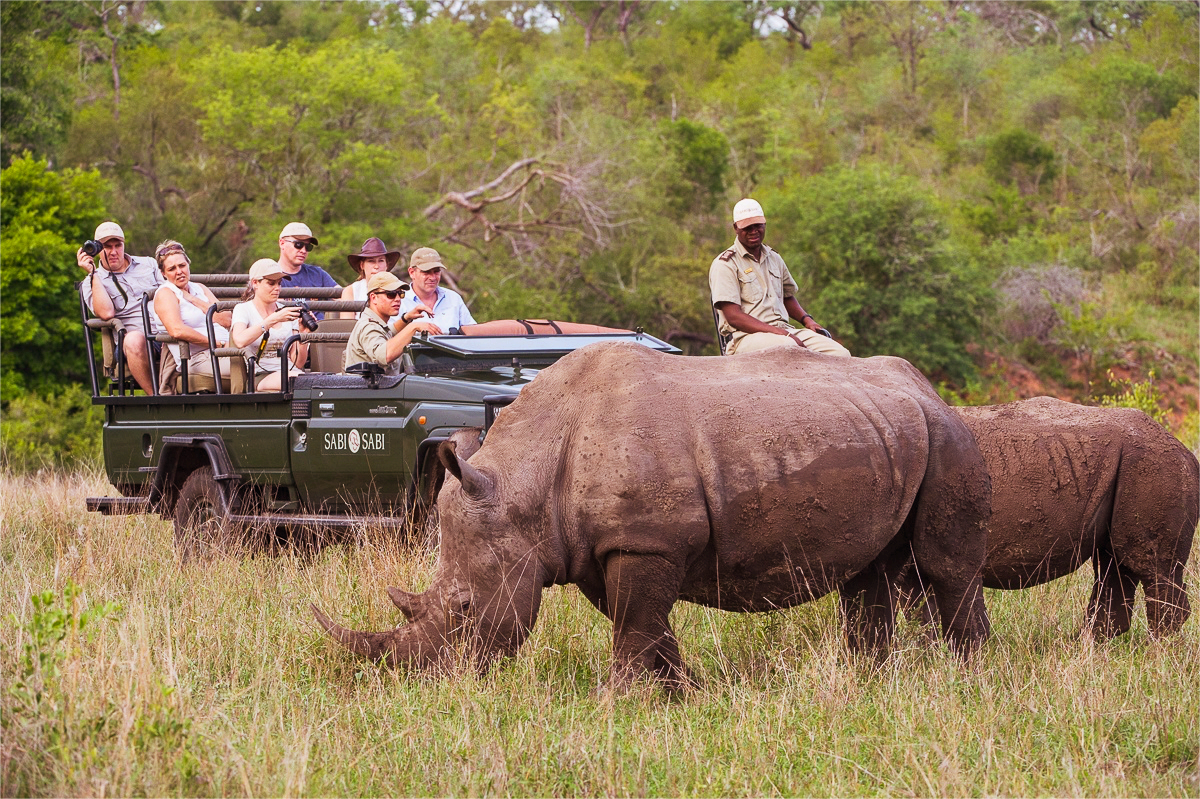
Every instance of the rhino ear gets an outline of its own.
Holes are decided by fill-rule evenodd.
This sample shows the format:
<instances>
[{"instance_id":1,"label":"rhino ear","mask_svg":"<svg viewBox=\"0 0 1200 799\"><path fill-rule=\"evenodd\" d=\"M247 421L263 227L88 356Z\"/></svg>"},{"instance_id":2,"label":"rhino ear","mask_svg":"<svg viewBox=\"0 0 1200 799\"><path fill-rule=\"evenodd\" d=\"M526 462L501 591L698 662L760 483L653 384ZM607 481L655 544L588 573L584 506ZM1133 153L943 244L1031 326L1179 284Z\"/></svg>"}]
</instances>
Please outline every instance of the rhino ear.
<instances>
[{"instance_id":1,"label":"rhino ear","mask_svg":"<svg viewBox=\"0 0 1200 799\"><path fill-rule=\"evenodd\" d=\"M489 476L472 466L457 455L454 441L444 441L438 447L437 451L438 457L443 466L455 477L460 481L467 496L476 500L481 500L491 495L493 487L492 480Z\"/></svg>"}]
</instances>

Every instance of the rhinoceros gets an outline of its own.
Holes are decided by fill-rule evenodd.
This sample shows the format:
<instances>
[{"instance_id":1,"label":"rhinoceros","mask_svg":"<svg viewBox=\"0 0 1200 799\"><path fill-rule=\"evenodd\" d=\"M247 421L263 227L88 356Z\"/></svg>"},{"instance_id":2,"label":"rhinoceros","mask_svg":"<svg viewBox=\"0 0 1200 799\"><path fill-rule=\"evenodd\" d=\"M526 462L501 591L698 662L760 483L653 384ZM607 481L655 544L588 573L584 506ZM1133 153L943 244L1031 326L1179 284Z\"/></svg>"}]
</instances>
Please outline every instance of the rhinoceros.
<instances>
[{"instance_id":1,"label":"rhinoceros","mask_svg":"<svg viewBox=\"0 0 1200 799\"><path fill-rule=\"evenodd\" d=\"M438 453L450 474L438 497L442 529L438 565L429 590L418 595L390 587L388 593L410 623L384 632L356 632L338 625L313 605L315 617L337 641L363 657L421 668L439 668L464 649L478 667L515 652L534 627L544 587L573 583L614 625L610 686L619 689L646 675L674 690L692 684L668 617L677 599L739 612L771 611L812 600L838 589L850 647L884 656L895 618L890 581L912 553L942 604L944 632L951 646L964 656L987 637L989 625L980 584L990 492L985 466L969 430L911 365L897 358L841 359L782 349L725 358L668 356L631 343L604 343L583 348L543 371L500 416L469 463L445 443Z\"/></svg>"},{"instance_id":2,"label":"rhinoceros","mask_svg":"<svg viewBox=\"0 0 1200 799\"><path fill-rule=\"evenodd\" d=\"M1143 585L1150 633L1157 637L1178 631L1191 613L1184 582L1184 570L1200 514L1200 467L1194 454L1143 412L1133 409L1085 407L1043 397L997 406L954 408L976 438L990 473L993 495L983 585L997 589L1022 589L1071 574L1090 559L1096 579L1088 606L1093 635L1101 639L1124 634L1130 627L1136 585ZM910 568L899 583L909 610L920 604L919 575ZM929 603L922 618L929 622L936 613L936 603Z\"/></svg>"}]
</instances>

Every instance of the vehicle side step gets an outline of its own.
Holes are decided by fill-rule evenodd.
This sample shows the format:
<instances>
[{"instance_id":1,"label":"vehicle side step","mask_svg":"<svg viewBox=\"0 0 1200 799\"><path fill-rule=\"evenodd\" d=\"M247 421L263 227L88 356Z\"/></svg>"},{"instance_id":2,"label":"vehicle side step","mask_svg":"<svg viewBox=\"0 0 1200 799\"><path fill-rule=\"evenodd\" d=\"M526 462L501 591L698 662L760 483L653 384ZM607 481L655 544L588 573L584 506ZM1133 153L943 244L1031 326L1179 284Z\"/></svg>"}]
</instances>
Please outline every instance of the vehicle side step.
<instances>
[{"instance_id":1,"label":"vehicle side step","mask_svg":"<svg viewBox=\"0 0 1200 799\"><path fill-rule=\"evenodd\" d=\"M311 515L283 514L230 514L226 517L229 523L240 525L274 525L296 530L314 531L353 530L365 527L374 527L399 531L405 527L407 522L403 514L399 518L379 516Z\"/></svg>"},{"instance_id":2,"label":"vehicle side step","mask_svg":"<svg viewBox=\"0 0 1200 799\"><path fill-rule=\"evenodd\" d=\"M89 512L98 512L104 515L124 515L143 514L148 512L148 498L144 497L87 497L86 502L86 507Z\"/></svg>"}]
</instances>

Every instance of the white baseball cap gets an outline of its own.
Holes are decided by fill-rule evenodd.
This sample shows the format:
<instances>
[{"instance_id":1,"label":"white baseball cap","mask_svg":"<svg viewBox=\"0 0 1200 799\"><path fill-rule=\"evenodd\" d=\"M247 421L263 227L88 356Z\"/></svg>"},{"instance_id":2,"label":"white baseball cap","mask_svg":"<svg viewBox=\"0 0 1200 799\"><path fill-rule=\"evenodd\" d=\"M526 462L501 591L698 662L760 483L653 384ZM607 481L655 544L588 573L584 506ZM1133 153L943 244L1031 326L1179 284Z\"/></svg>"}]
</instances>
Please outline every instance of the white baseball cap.
<instances>
[{"instance_id":1,"label":"white baseball cap","mask_svg":"<svg viewBox=\"0 0 1200 799\"><path fill-rule=\"evenodd\" d=\"M108 240L114 238L126 240L122 229L116 222L107 221L100 224L97 228L94 235L94 239L102 244Z\"/></svg>"},{"instance_id":2,"label":"white baseball cap","mask_svg":"<svg viewBox=\"0 0 1200 799\"><path fill-rule=\"evenodd\" d=\"M739 201L734 207L733 218L734 227L739 230L753 224L765 224L765 216L761 205L755 200L747 198Z\"/></svg>"},{"instance_id":3,"label":"white baseball cap","mask_svg":"<svg viewBox=\"0 0 1200 799\"><path fill-rule=\"evenodd\" d=\"M283 276L283 271L279 264L276 260L268 258L264 258L256 260L249 271L249 277L252 281L274 276Z\"/></svg>"},{"instance_id":4,"label":"white baseball cap","mask_svg":"<svg viewBox=\"0 0 1200 799\"><path fill-rule=\"evenodd\" d=\"M318 241L308 226L300 222L290 222L284 227L278 238L286 238L305 239L309 240L315 245Z\"/></svg>"}]
</instances>

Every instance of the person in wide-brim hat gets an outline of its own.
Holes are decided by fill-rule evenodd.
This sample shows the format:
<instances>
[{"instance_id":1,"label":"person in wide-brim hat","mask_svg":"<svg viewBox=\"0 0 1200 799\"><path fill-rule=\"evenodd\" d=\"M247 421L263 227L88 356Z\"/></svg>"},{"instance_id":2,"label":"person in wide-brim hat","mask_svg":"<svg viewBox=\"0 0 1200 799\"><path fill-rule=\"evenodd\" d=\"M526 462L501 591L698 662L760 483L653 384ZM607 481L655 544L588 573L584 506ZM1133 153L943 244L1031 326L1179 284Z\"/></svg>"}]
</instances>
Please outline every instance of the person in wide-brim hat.
<instances>
[{"instance_id":1,"label":"person in wide-brim hat","mask_svg":"<svg viewBox=\"0 0 1200 799\"><path fill-rule=\"evenodd\" d=\"M360 279L345 287L342 292L341 299L347 301L366 302L368 296L367 283L373 275L390 271L398 262L401 256L399 251L389 250L384 242L376 237L371 237L364 242L359 252L347 255L348 263L360 274ZM343 313L342 318L358 318L358 313Z\"/></svg>"}]
</instances>

